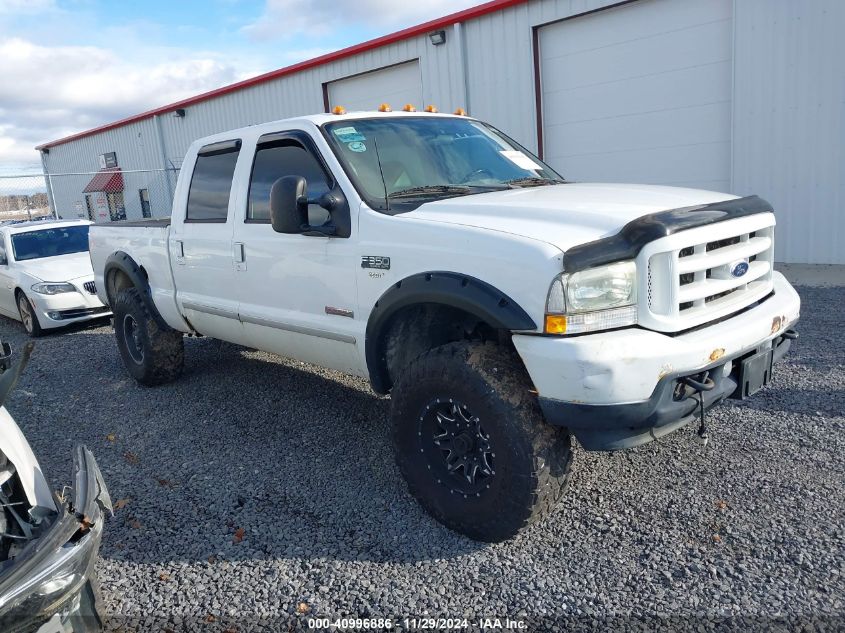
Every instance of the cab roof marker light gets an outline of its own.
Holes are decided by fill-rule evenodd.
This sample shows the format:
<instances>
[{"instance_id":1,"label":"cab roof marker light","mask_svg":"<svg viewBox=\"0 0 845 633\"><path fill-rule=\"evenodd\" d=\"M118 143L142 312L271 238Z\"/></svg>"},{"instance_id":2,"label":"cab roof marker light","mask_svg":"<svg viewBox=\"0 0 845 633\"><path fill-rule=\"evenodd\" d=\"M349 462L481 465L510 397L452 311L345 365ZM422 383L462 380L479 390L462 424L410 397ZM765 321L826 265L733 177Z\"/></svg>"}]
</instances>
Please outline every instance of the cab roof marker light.
<instances>
[{"instance_id":1,"label":"cab roof marker light","mask_svg":"<svg viewBox=\"0 0 845 633\"><path fill-rule=\"evenodd\" d=\"M392 112L392 109L390 105L386 103L382 103L378 108L379 113L380 112Z\"/></svg>"},{"instance_id":2,"label":"cab roof marker light","mask_svg":"<svg viewBox=\"0 0 845 633\"><path fill-rule=\"evenodd\" d=\"M460 116L467 116L467 112L464 108L458 107L454 112L455 115Z\"/></svg>"},{"instance_id":3,"label":"cab roof marker light","mask_svg":"<svg viewBox=\"0 0 845 633\"><path fill-rule=\"evenodd\" d=\"M416 107L412 104L407 104L403 107L403 111L408 112L415 112L417 111Z\"/></svg>"},{"instance_id":4,"label":"cab roof marker light","mask_svg":"<svg viewBox=\"0 0 845 633\"><path fill-rule=\"evenodd\" d=\"M336 115L341 115L346 114L346 110L343 106L337 105L332 109L332 113Z\"/></svg>"},{"instance_id":5,"label":"cab roof marker light","mask_svg":"<svg viewBox=\"0 0 845 633\"><path fill-rule=\"evenodd\" d=\"M432 104L430 104L425 108L425 112L432 113L437 113L438 111L437 107Z\"/></svg>"}]
</instances>

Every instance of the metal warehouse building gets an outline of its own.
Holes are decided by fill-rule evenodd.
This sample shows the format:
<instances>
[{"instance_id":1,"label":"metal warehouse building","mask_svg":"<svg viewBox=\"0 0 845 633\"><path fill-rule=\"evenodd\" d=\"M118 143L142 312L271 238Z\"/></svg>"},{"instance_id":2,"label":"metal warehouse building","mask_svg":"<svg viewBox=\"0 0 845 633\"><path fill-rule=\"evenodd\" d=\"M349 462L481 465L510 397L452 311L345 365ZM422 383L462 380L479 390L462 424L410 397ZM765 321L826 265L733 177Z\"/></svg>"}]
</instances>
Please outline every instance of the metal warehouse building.
<instances>
[{"instance_id":1,"label":"metal warehouse building","mask_svg":"<svg viewBox=\"0 0 845 633\"><path fill-rule=\"evenodd\" d=\"M347 110L373 110L383 101L394 106L436 104L442 112L464 106L471 115L487 120L542 156L569 180L654 183L696 187L746 195L754 192L774 203L778 216L777 261L845 264L845 37L845 1L833 0L498 0L434 21L40 146L45 173L50 174L51 204L58 215L103 220L168 215L176 172L190 143L198 137L236 127L345 106Z\"/></svg>"}]
</instances>

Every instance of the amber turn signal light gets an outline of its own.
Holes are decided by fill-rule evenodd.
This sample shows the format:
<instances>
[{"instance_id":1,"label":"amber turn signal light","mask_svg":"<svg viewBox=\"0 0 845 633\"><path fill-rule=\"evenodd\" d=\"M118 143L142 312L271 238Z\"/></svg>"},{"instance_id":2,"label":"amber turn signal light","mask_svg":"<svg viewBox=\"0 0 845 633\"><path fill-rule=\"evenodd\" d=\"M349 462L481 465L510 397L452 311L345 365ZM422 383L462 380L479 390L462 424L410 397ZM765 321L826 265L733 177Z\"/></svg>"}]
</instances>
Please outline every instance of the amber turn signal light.
<instances>
[{"instance_id":1,"label":"amber turn signal light","mask_svg":"<svg viewBox=\"0 0 845 633\"><path fill-rule=\"evenodd\" d=\"M567 327L567 319L565 315L545 315L545 332L549 334L565 334Z\"/></svg>"}]
</instances>

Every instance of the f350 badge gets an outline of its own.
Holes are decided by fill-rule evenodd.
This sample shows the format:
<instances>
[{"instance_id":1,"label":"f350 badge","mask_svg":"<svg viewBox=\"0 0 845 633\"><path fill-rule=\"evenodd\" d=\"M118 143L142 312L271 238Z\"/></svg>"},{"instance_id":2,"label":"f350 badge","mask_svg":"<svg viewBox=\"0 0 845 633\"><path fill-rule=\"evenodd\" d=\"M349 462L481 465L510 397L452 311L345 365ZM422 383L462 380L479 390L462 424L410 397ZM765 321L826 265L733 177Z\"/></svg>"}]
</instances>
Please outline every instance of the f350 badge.
<instances>
[{"instance_id":1,"label":"f350 badge","mask_svg":"<svg viewBox=\"0 0 845 633\"><path fill-rule=\"evenodd\" d=\"M366 256L362 256L361 265L362 268L378 269L383 270L390 270L390 257L382 256Z\"/></svg>"}]
</instances>

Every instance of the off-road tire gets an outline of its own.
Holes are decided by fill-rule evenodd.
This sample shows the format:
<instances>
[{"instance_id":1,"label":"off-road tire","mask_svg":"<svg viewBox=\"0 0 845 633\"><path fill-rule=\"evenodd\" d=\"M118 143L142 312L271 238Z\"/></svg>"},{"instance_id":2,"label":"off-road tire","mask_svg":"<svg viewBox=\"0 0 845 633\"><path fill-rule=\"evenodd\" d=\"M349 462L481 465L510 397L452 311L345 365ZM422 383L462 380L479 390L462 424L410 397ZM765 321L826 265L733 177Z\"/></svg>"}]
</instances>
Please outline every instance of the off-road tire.
<instances>
[{"instance_id":1,"label":"off-road tire","mask_svg":"<svg viewBox=\"0 0 845 633\"><path fill-rule=\"evenodd\" d=\"M451 529L478 541L497 542L509 539L526 526L544 516L565 492L572 459L571 441L568 431L545 423L528 375L515 351L490 343L460 342L437 347L416 358L400 374L393 388L391 418L393 442L397 463L411 493L432 516ZM433 441L429 430L435 425L435 436L444 430L439 426L443 418L435 414L436 422L429 422L432 408L455 407L455 402L465 406L461 414L453 408L453 418L466 422L471 417L482 431L465 440L462 446L481 443L482 449L472 448L473 456L487 449L493 475L469 485L467 466L443 478L443 467L437 463L438 456L447 454L439 444L433 452L426 442ZM467 480L454 479L459 474Z\"/></svg>"},{"instance_id":2,"label":"off-road tire","mask_svg":"<svg viewBox=\"0 0 845 633\"><path fill-rule=\"evenodd\" d=\"M22 326L28 335L33 338L43 337L44 331L38 319L37 312L32 303L22 290L18 290L15 296Z\"/></svg>"},{"instance_id":3,"label":"off-road tire","mask_svg":"<svg viewBox=\"0 0 845 633\"><path fill-rule=\"evenodd\" d=\"M184 350L183 333L162 326L152 315L139 290L134 288L120 290L115 300L113 308L115 334L118 348L127 371L139 383L146 386L160 385L174 380L181 375L184 363Z\"/></svg>"}]
</instances>

